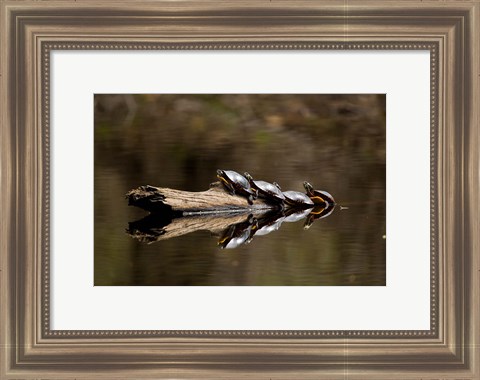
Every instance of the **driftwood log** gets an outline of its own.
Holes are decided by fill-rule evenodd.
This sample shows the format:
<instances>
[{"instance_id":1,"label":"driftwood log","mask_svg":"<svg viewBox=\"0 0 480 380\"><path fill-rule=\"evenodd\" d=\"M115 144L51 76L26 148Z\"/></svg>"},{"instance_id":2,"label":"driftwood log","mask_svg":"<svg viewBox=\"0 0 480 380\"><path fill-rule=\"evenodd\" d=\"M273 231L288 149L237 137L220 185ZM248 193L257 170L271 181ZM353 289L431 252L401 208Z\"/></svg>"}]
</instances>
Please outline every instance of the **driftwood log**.
<instances>
[{"instance_id":1,"label":"driftwood log","mask_svg":"<svg viewBox=\"0 0 480 380\"><path fill-rule=\"evenodd\" d=\"M212 184L209 190L201 192L191 192L167 188L163 188L146 185L129 191L126 195L129 205L136 206L152 213L170 213L176 216L182 216L204 214L213 214L239 212L253 212L263 210L270 210L276 207L267 203L260 199L255 200L252 205L249 205L247 199L240 195L231 195L217 182Z\"/></svg>"}]
</instances>

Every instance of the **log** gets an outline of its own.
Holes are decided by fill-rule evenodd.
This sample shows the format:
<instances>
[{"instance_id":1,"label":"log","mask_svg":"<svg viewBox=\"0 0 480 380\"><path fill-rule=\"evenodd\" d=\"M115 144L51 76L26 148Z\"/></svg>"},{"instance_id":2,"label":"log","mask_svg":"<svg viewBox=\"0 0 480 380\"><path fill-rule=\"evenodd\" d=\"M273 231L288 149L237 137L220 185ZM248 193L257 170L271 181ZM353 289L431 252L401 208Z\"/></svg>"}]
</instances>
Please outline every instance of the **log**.
<instances>
[{"instance_id":1,"label":"log","mask_svg":"<svg viewBox=\"0 0 480 380\"><path fill-rule=\"evenodd\" d=\"M181 216L203 214L231 213L236 211L243 212L262 210L272 210L278 206L269 204L261 199L255 200L252 205L249 205L247 199L240 195L231 195L217 182L212 184L210 189L202 192L191 192L174 189L156 187L149 185L143 186L130 190L126 195L129 205L141 208L152 213L171 213L177 216Z\"/></svg>"}]
</instances>

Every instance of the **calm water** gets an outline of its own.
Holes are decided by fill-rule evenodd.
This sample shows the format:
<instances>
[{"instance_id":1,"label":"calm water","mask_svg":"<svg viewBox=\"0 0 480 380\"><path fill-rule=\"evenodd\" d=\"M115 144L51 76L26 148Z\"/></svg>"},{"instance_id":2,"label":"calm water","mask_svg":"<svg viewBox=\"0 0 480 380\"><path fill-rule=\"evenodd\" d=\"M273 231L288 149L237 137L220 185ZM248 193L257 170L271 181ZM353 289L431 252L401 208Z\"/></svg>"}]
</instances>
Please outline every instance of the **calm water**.
<instances>
[{"instance_id":1,"label":"calm water","mask_svg":"<svg viewBox=\"0 0 480 380\"><path fill-rule=\"evenodd\" d=\"M385 175L385 96L378 95L96 95L95 100L95 285L385 285L386 242ZM146 216L147 212L127 205L125 194L128 190L145 184L191 191L204 191L213 182L218 168L249 172L256 178L279 183L283 190L303 190L302 184L306 179L317 188L330 192L339 203L331 215L315 221L307 231L303 228L305 219L293 223L283 222L278 230L264 236L253 236L251 242L234 249L219 249L219 231L200 230L174 238L148 244L130 235L127 229Z\"/></svg>"}]
</instances>

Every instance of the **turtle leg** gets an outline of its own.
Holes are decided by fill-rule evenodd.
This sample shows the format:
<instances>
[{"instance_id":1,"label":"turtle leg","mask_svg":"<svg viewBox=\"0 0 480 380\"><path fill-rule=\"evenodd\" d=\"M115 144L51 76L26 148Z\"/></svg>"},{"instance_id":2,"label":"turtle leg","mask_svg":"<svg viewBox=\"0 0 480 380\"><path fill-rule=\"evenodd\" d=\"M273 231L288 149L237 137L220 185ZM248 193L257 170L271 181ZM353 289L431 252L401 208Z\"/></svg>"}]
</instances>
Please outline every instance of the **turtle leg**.
<instances>
[{"instance_id":1,"label":"turtle leg","mask_svg":"<svg viewBox=\"0 0 480 380\"><path fill-rule=\"evenodd\" d=\"M235 190L230 183L229 183L222 178L219 177L220 181L223 186L224 190L228 191L226 192L232 195L235 195Z\"/></svg>"},{"instance_id":2,"label":"turtle leg","mask_svg":"<svg viewBox=\"0 0 480 380\"><path fill-rule=\"evenodd\" d=\"M229 184L225 184L226 187L231 195L235 195L235 189L232 185L228 183Z\"/></svg>"}]
</instances>

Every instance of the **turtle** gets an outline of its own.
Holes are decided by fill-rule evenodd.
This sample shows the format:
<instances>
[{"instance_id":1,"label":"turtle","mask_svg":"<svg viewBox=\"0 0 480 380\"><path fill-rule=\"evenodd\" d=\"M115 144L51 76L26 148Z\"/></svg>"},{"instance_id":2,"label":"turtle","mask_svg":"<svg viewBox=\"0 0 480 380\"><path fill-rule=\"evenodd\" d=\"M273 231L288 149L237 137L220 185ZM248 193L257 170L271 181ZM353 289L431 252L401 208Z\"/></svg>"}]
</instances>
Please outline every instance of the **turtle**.
<instances>
[{"instance_id":1,"label":"turtle","mask_svg":"<svg viewBox=\"0 0 480 380\"><path fill-rule=\"evenodd\" d=\"M282 193L285 197L284 201L288 206L300 208L300 207L304 208L308 208L313 207L314 203L306 194L301 192L295 191L286 191Z\"/></svg>"},{"instance_id":2,"label":"turtle","mask_svg":"<svg viewBox=\"0 0 480 380\"><path fill-rule=\"evenodd\" d=\"M283 194L279 185L275 181L273 184L268 182L259 180L260 181L255 181L249 173L245 172L244 176L249 182L251 188L257 193L257 197L263 198L269 201L283 205L285 198Z\"/></svg>"},{"instance_id":3,"label":"turtle","mask_svg":"<svg viewBox=\"0 0 480 380\"><path fill-rule=\"evenodd\" d=\"M315 190L311 184L306 181L303 184L306 191L306 193L315 204L322 205L335 205L335 201L333 197L328 192L321 190Z\"/></svg>"},{"instance_id":4,"label":"turtle","mask_svg":"<svg viewBox=\"0 0 480 380\"><path fill-rule=\"evenodd\" d=\"M335 204L329 204L325 207L319 206L318 205L313 208L307 218L304 224L304 229L309 229L314 222L318 219L321 219L331 215L335 207Z\"/></svg>"},{"instance_id":5,"label":"turtle","mask_svg":"<svg viewBox=\"0 0 480 380\"><path fill-rule=\"evenodd\" d=\"M251 205L253 204L253 200L257 198L257 192L250 187L249 181L245 177L238 173L232 170L223 170L217 169L217 177L227 190L233 195L238 194L246 196L249 204Z\"/></svg>"}]
</instances>

